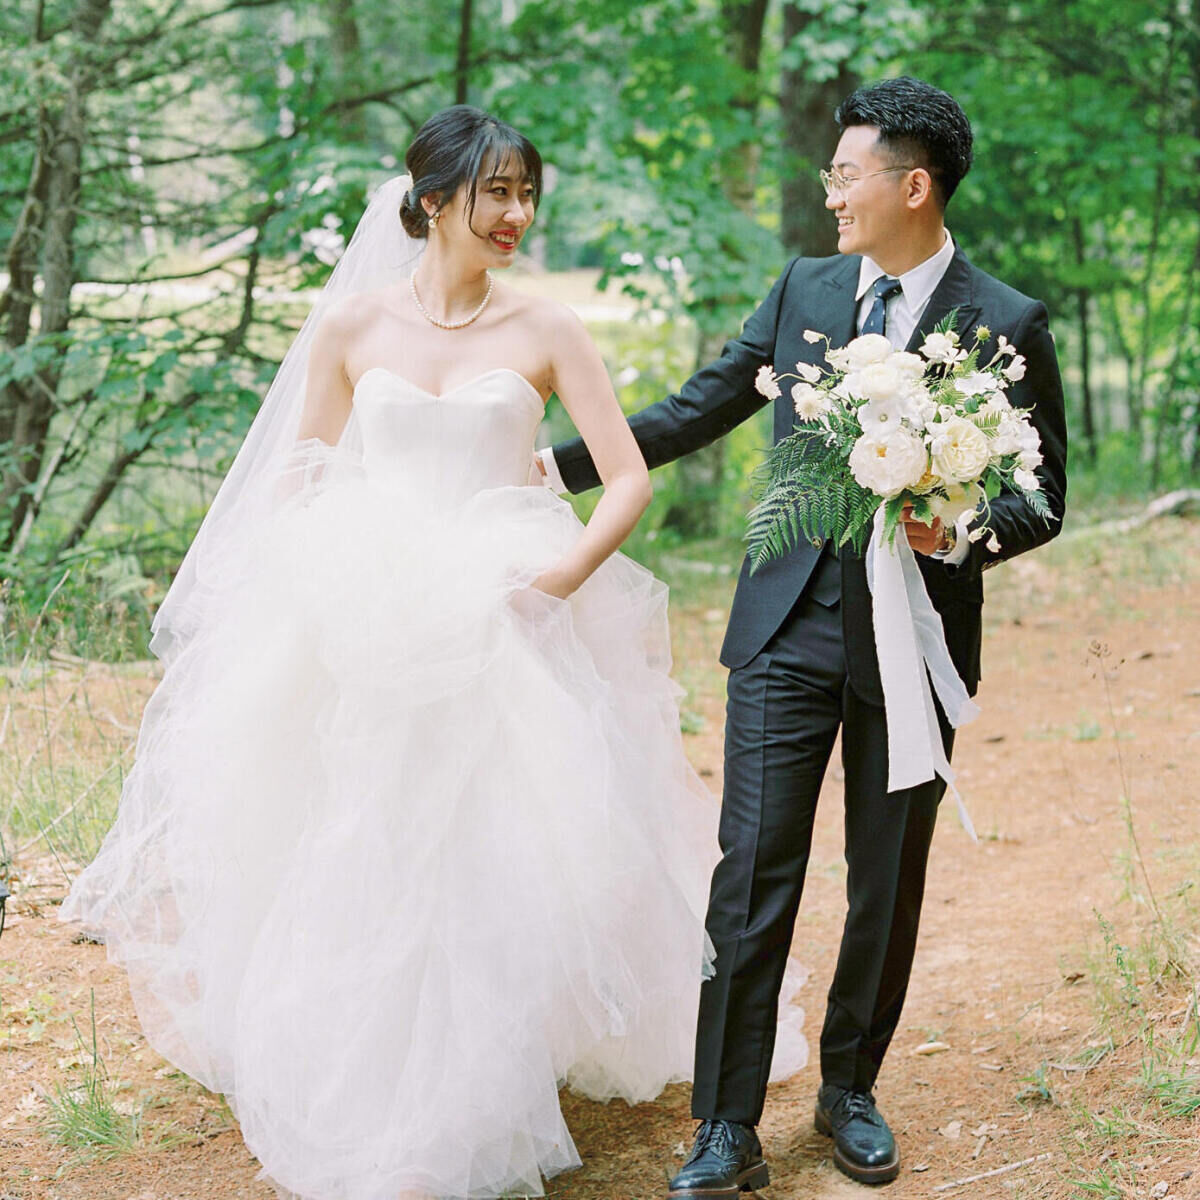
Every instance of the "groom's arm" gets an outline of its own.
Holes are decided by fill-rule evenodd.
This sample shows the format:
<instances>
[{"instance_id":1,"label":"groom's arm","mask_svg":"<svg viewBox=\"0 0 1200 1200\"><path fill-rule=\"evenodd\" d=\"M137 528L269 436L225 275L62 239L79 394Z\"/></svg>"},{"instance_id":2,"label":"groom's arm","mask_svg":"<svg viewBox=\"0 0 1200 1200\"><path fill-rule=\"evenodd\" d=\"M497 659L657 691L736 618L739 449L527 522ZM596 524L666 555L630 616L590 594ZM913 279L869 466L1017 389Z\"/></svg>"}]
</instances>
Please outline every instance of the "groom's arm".
<instances>
[{"instance_id":1,"label":"groom's arm","mask_svg":"<svg viewBox=\"0 0 1200 1200\"><path fill-rule=\"evenodd\" d=\"M957 573L977 574L984 568L1046 543L1060 532L1065 509L1067 434L1062 383L1053 339L1049 331L1047 311L1039 301L1028 307L1009 339L1026 361L1026 375L1008 390L1012 406L1030 410L1031 421L1040 436L1043 463L1035 469L1052 515L1049 524L1030 507L1022 494L1006 490L991 501L988 525L1000 543L999 551L987 550L987 537L971 544L965 559L952 569Z\"/></svg>"},{"instance_id":2,"label":"groom's arm","mask_svg":"<svg viewBox=\"0 0 1200 1200\"><path fill-rule=\"evenodd\" d=\"M696 372L676 393L630 416L629 424L648 467L653 469L712 443L760 409L768 401L753 386L758 369L773 358L783 294L797 260L793 260L774 285L768 296L747 321L739 337L727 341L719 358ZM583 440L576 438L555 445L550 452L566 489L574 494L598 486L600 480Z\"/></svg>"}]
</instances>

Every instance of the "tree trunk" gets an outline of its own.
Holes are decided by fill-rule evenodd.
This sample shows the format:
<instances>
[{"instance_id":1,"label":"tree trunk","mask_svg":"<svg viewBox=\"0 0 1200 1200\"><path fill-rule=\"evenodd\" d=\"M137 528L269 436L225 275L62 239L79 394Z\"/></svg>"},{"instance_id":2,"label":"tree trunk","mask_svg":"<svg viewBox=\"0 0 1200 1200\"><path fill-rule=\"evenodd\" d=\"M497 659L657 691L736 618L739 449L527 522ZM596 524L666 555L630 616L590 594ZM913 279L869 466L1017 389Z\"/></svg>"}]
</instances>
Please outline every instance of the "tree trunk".
<instances>
[{"instance_id":1,"label":"tree trunk","mask_svg":"<svg viewBox=\"0 0 1200 1200\"><path fill-rule=\"evenodd\" d=\"M674 499L663 520L663 525L689 537L714 536L720 529L720 503L725 463L724 440L719 440L677 461ZM768 0L721 0L721 15L727 54L743 74L742 86L732 104L753 118L759 103L759 65ZM750 137L729 151L721 165L722 187L728 204L749 215L753 214L760 150L758 142ZM715 358L731 331L706 335L703 331L698 335L695 362L696 369Z\"/></svg>"},{"instance_id":2,"label":"tree trunk","mask_svg":"<svg viewBox=\"0 0 1200 1200\"><path fill-rule=\"evenodd\" d=\"M461 0L460 9L460 26L457 50L457 58L455 74L455 83L456 89L455 104L467 104L469 94L469 70L473 9L472 0Z\"/></svg>"},{"instance_id":3,"label":"tree trunk","mask_svg":"<svg viewBox=\"0 0 1200 1200\"><path fill-rule=\"evenodd\" d=\"M96 76L88 58L113 0L80 0L71 23L81 49L66 71L68 83L60 112L43 114L36 157L26 201L9 249L9 263L16 266L6 301L9 317L6 340L11 348L29 341L34 305L32 287L40 251L43 285L37 323L39 340L66 333L70 318L70 296L75 277L74 234L77 223L87 98ZM42 367L24 381L6 386L0 406L0 434L7 434L11 457L0 486L0 512L5 512L5 527L0 533L0 548L8 550L20 532L45 453L47 435L55 410L61 355L54 355L53 364Z\"/></svg>"},{"instance_id":4,"label":"tree trunk","mask_svg":"<svg viewBox=\"0 0 1200 1200\"><path fill-rule=\"evenodd\" d=\"M330 29L332 55L339 87L343 93L347 92L347 82L356 78L362 66L361 41L355 8L355 0L328 0L328 17ZM346 141L361 144L367 141L366 111L363 105L340 108L337 119L340 131Z\"/></svg>"},{"instance_id":5,"label":"tree trunk","mask_svg":"<svg viewBox=\"0 0 1200 1200\"><path fill-rule=\"evenodd\" d=\"M837 253L836 221L824 206L826 197L817 172L830 162L839 137L833 117L837 106L859 82L844 63L834 77L822 82L810 82L802 65L788 66L785 58L780 87L783 146L781 205L781 236L787 253L818 257ZM795 3L786 3L783 12L785 52L815 19L814 13L802 11Z\"/></svg>"},{"instance_id":6,"label":"tree trunk","mask_svg":"<svg viewBox=\"0 0 1200 1200\"><path fill-rule=\"evenodd\" d=\"M1075 289L1079 327L1080 342L1081 397L1086 456L1094 464L1097 452L1097 435L1091 379L1089 315L1091 296L1088 288L1081 286ZM1079 217L1072 220L1072 232L1077 266L1082 267L1085 261L1085 249L1083 228Z\"/></svg>"}]
</instances>

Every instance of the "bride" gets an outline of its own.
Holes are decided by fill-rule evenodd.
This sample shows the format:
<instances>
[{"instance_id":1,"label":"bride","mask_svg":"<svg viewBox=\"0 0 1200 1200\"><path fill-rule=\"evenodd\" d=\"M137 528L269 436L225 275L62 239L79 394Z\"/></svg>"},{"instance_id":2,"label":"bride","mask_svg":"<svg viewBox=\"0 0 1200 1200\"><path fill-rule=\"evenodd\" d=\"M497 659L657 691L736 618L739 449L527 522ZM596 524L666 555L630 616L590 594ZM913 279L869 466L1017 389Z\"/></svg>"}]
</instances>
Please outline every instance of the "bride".
<instances>
[{"instance_id":1,"label":"bride","mask_svg":"<svg viewBox=\"0 0 1200 1200\"><path fill-rule=\"evenodd\" d=\"M146 1037L168 1059L231 1102L247 1144L281 1194L312 1200L395 1200L403 1194L477 1198L542 1193L542 1179L580 1163L557 1100L563 1082L590 1098L645 1101L690 1072L698 984L712 957L702 921L715 846L715 808L682 753L666 623L666 587L616 551L651 499L647 472L593 342L567 308L496 284L488 272L511 264L541 197L542 160L524 136L477 109L458 105L428 120L406 154L410 175L379 188L320 301L296 340L155 621L152 645L165 670L147 708L116 822L95 861L77 878L61 914L100 935L128 975ZM605 491L586 527L548 489L526 486L535 431L550 393L559 395L595 458ZM798 1069L807 1053L793 1007L776 1056L776 1076Z\"/></svg>"}]
</instances>

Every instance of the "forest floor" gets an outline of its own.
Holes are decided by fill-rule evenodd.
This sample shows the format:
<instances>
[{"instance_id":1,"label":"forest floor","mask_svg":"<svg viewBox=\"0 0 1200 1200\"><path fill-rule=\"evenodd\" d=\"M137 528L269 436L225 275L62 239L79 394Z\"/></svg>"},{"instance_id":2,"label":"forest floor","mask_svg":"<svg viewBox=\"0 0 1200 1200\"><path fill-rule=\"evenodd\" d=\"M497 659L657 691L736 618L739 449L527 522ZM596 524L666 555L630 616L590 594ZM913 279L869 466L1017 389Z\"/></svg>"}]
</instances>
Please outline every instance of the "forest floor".
<instances>
[{"instance_id":1,"label":"forest floor","mask_svg":"<svg viewBox=\"0 0 1200 1200\"><path fill-rule=\"evenodd\" d=\"M876 1092L904 1155L900 1177L880 1192L891 1200L930 1197L1200 1197L1200 1052L1196 989L1200 934L1194 887L1200 862L1200 601L1200 523L1167 518L1133 535L1070 537L988 573L981 719L961 732L954 758L981 843L972 845L947 804L934 841L921 937L907 1007ZM121 971L54 919L67 870L39 844L23 851L0 953L0 1200L234 1200L272 1197L223 1102L166 1064L142 1039ZM813 973L802 993L815 1060L793 1080L771 1086L761 1133L773 1179L766 1200L865 1195L831 1166L829 1142L812 1130L816 1039L845 911L839 771L832 769L822 800L793 952ZM585 1166L550 1182L547 1193L568 1200L647 1200L660 1196L691 1142L686 1085L638 1107L595 1104L564 1094L564 1108ZM715 663L733 580L665 557L661 568L673 584L673 625L689 755L714 790L720 790L724 674ZM8 686L14 731L81 695L129 738L153 681L148 674L62 661L35 687ZM53 1097L98 1075L91 1053L93 996L99 1074L97 1120L107 1121L111 1157L87 1157L52 1138Z\"/></svg>"}]
</instances>

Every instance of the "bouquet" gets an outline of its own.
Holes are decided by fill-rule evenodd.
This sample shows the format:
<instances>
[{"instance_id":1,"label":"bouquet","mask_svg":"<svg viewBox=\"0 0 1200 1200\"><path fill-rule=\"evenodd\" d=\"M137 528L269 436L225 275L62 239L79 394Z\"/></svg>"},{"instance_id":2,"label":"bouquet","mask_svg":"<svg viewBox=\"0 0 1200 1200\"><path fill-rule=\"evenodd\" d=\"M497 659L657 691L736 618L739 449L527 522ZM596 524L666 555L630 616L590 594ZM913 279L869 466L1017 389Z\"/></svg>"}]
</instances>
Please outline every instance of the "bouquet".
<instances>
[{"instance_id":1,"label":"bouquet","mask_svg":"<svg viewBox=\"0 0 1200 1200\"><path fill-rule=\"evenodd\" d=\"M1034 469L1041 463L1040 438L1026 411L1012 406L1005 391L1025 375L1025 360L1002 334L986 366L979 365L992 332L982 325L974 330L971 348L963 348L954 327L958 313L951 313L925 340L917 354L897 350L880 334L864 334L841 348L828 347L829 338L810 329L803 335L809 343L826 341L828 369L800 361L793 373L777 374L771 364L761 367L756 380L757 391L771 399L781 396L781 379L796 379L790 391L797 418L795 429L772 449L760 473L761 494L749 517L748 543L752 570L795 547L800 536L832 538L839 547L848 543L861 553L879 508L883 506L882 537L893 548L898 524L909 506L915 519L931 525L936 517L949 526L965 516L971 542L987 537L988 549L999 551L999 540L988 527L989 503L1004 486L1023 495L1033 510L1049 522L1051 514Z\"/></svg>"}]
</instances>

